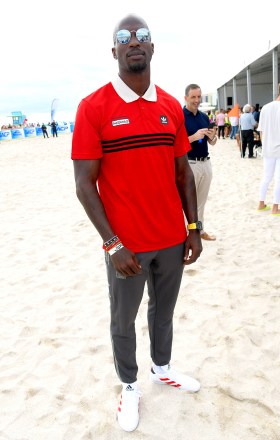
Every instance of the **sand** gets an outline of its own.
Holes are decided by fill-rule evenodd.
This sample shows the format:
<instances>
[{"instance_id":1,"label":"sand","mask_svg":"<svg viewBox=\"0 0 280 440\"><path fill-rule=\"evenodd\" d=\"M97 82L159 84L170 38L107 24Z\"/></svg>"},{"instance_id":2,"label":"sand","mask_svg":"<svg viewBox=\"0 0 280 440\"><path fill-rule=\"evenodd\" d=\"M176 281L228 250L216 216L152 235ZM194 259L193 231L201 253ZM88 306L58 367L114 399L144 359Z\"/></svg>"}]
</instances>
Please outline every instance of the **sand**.
<instances>
[{"instance_id":1,"label":"sand","mask_svg":"<svg viewBox=\"0 0 280 440\"><path fill-rule=\"evenodd\" d=\"M1 142L1 272L0 409L0 440L115 440L128 438L151 440L280 440L280 359L279 355L280 241L280 218L256 211L262 170L262 159L241 159L235 141L221 140L211 150L214 177L205 216L205 230L218 236L216 242L203 242L204 250L198 262L185 269L174 319L174 338L172 364L179 370L200 379L202 388L196 396L175 389L150 383L148 376L150 365L148 332L146 319L147 297L146 292L137 318L139 381L143 395L141 402L141 417L138 429L132 434L123 432L116 421L116 410L120 387L113 365L109 329L109 305L101 239L89 221L75 194L72 163L70 159L71 135L62 135L57 138ZM267 202L272 203L272 192L270 188Z\"/></svg>"}]
</instances>

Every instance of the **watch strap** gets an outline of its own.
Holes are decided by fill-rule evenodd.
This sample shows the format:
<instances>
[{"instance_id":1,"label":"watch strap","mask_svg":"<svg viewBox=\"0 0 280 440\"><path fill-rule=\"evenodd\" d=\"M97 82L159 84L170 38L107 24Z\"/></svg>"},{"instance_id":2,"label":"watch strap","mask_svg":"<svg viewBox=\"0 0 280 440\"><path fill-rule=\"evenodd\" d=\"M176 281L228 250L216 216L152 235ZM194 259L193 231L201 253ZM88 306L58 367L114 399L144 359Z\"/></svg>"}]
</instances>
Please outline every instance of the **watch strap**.
<instances>
[{"instance_id":1,"label":"watch strap","mask_svg":"<svg viewBox=\"0 0 280 440\"><path fill-rule=\"evenodd\" d=\"M200 221L196 221L198 222L191 223L187 225L187 229L190 230L199 230L199 231L203 230L202 222Z\"/></svg>"},{"instance_id":2,"label":"watch strap","mask_svg":"<svg viewBox=\"0 0 280 440\"><path fill-rule=\"evenodd\" d=\"M187 229L190 230L197 229L197 223L195 222L196 223L192 223L187 225Z\"/></svg>"}]
</instances>

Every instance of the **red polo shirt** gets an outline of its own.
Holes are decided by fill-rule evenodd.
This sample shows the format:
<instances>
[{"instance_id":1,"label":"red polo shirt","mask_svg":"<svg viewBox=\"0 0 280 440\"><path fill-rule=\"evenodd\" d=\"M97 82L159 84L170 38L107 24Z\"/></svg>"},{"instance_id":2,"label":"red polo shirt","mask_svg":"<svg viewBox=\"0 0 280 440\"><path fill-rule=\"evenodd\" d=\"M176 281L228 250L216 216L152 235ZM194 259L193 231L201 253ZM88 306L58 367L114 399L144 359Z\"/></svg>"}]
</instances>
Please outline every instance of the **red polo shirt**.
<instances>
[{"instance_id":1,"label":"red polo shirt","mask_svg":"<svg viewBox=\"0 0 280 440\"><path fill-rule=\"evenodd\" d=\"M145 95L140 98L119 79L114 83L109 83L82 100L78 108L73 135L72 158L86 160L101 159L101 167L98 182L99 193L109 221L115 234L119 236L125 246L135 252L144 252L166 248L183 242L186 238L186 231L181 201L176 187L174 158L184 155L191 149L185 129L183 111L178 101L158 87L151 84Z\"/></svg>"}]
</instances>

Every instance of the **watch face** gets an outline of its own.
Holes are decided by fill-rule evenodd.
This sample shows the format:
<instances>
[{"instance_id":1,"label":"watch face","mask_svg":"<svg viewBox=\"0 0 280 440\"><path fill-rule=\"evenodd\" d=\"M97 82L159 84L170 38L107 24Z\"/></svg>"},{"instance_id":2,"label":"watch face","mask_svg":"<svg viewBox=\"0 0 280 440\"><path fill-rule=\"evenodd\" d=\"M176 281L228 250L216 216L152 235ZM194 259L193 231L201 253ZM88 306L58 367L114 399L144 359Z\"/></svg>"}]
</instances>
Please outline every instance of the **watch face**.
<instances>
[{"instance_id":1,"label":"watch face","mask_svg":"<svg viewBox=\"0 0 280 440\"><path fill-rule=\"evenodd\" d=\"M201 221L197 221L196 224L198 230L202 230L203 228L202 222Z\"/></svg>"}]
</instances>

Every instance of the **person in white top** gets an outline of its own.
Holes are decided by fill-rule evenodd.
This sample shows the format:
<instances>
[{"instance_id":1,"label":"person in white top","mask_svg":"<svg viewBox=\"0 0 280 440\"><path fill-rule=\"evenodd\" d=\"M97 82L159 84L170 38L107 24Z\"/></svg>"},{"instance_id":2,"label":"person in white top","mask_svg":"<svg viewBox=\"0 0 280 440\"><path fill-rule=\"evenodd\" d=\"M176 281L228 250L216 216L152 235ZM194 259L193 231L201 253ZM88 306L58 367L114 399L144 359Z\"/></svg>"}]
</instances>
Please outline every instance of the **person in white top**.
<instances>
[{"instance_id":1,"label":"person in white top","mask_svg":"<svg viewBox=\"0 0 280 440\"><path fill-rule=\"evenodd\" d=\"M271 214L275 216L280 216L280 211L279 207L280 201L280 83L279 86L279 93L276 100L264 105L261 111L258 129L260 133L262 143L263 163L263 167L264 171L262 180L260 186L260 199L258 209L258 211L266 211L271 209ZM265 204L266 195L269 185L274 176L274 180L273 203L272 208Z\"/></svg>"},{"instance_id":2,"label":"person in white top","mask_svg":"<svg viewBox=\"0 0 280 440\"><path fill-rule=\"evenodd\" d=\"M239 118L236 116L230 116L229 119L231 126L230 139L235 139L236 137L236 133L238 132L239 124Z\"/></svg>"}]
</instances>

